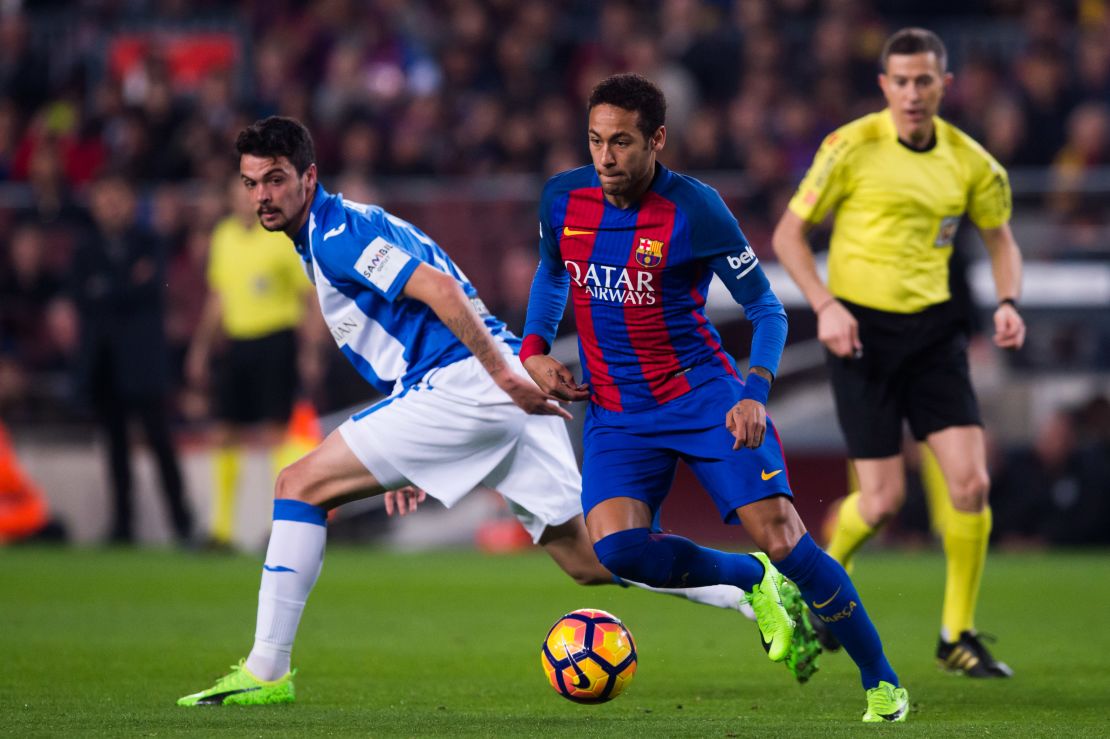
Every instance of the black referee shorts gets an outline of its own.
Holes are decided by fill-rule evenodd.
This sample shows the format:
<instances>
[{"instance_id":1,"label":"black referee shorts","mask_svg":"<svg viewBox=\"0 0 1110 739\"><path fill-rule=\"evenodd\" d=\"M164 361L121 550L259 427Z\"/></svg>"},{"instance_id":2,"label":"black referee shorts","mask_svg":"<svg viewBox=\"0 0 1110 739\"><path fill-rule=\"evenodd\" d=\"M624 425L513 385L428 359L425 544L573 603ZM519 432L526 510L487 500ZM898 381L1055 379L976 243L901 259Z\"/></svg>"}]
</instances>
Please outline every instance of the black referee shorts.
<instances>
[{"instance_id":1,"label":"black referee shorts","mask_svg":"<svg viewBox=\"0 0 1110 739\"><path fill-rule=\"evenodd\" d=\"M852 459L888 458L901 453L903 420L907 420L915 438L921 442L930 434L953 426L982 425L977 401L971 384L968 365L966 324L950 303L937 304L915 314L897 314L871 309L841 301L858 321L863 356L857 359L837 357L826 352L839 421Z\"/></svg>"},{"instance_id":2,"label":"black referee shorts","mask_svg":"<svg viewBox=\"0 0 1110 739\"><path fill-rule=\"evenodd\" d=\"M221 363L217 377L217 401L216 416L221 420L237 425L247 425L266 421L284 423L289 420L297 388L296 335L292 329L279 331L256 339L231 341Z\"/></svg>"}]
</instances>

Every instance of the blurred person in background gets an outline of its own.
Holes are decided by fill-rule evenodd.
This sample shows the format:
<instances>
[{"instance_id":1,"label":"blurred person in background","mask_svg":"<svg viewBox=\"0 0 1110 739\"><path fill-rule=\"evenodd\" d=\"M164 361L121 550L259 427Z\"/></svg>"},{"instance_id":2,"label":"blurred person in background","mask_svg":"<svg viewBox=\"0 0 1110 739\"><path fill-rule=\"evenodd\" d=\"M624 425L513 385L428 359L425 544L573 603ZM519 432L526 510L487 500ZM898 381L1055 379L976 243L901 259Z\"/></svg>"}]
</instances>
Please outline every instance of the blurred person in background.
<instances>
[{"instance_id":1,"label":"blurred person in background","mask_svg":"<svg viewBox=\"0 0 1110 739\"><path fill-rule=\"evenodd\" d=\"M1105 545L1110 541L1110 442L1107 428L1110 406L1105 397L1095 396L1074 407L1055 410L1039 425L1032 443L1009 450L999 462L991 492L998 501L1005 503L1006 515L999 522L1002 541L1012 545L1064 546Z\"/></svg>"},{"instance_id":2,"label":"blurred person in background","mask_svg":"<svg viewBox=\"0 0 1110 739\"><path fill-rule=\"evenodd\" d=\"M1090 196L1085 194L1085 179L1093 170L1110 165L1110 106L1105 102L1086 102L1076 106L1067 119L1067 136L1061 149L1056 153L1052 165L1054 180L1050 201L1053 209L1059 216L1074 216Z\"/></svg>"},{"instance_id":3,"label":"blurred person in background","mask_svg":"<svg viewBox=\"0 0 1110 739\"><path fill-rule=\"evenodd\" d=\"M967 313L950 291L949 266L956 229L965 212L979 230L991 260L998 304L993 316L996 346L1019 350L1026 330L1017 308L1021 282L1021 256L1009 226L1011 197L1006 171L971 138L936 115L950 80L944 43L931 31L909 27L890 36L881 54L879 82L889 107L844 125L826 138L774 232L774 250L818 317L818 337L826 347L838 417L860 487L842 502L829 552L847 565L858 548L901 508L905 497L905 469L902 453L902 423L907 420L916 439L929 443L947 483L952 508L943 513L947 573L941 631L936 654L940 666L976 678L1009 677L1013 671L991 655L978 636L973 622L991 527L984 431L967 364ZM818 274L807 235L810 229L834 211L827 286Z\"/></svg>"},{"instance_id":4,"label":"blurred person in background","mask_svg":"<svg viewBox=\"0 0 1110 739\"><path fill-rule=\"evenodd\" d=\"M49 263L50 246L45 231L37 222L30 220L16 225L8 241L6 259L0 260L0 407L8 420L46 413L52 401L55 410L61 412L68 389L69 359L65 337L56 330L53 319L62 296L63 281L58 267Z\"/></svg>"},{"instance_id":5,"label":"blurred person in background","mask_svg":"<svg viewBox=\"0 0 1110 739\"><path fill-rule=\"evenodd\" d=\"M161 241L136 220L136 196L130 181L116 172L100 175L90 188L90 210L95 227L78 243L70 269L68 291L79 320L78 368L80 389L92 405L108 440L108 457L114 506L110 539L114 544L134 542L132 493L133 485L128 428L130 419L138 418L155 458L174 534L179 543L188 543L192 533L192 516L184 501L182 477L170 431L168 411L168 351L165 338L163 292L165 281L165 256Z\"/></svg>"},{"instance_id":6,"label":"blurred person in background","mask_svg":"<svg viewBox=\"0 0 1110 739\"><path fill-rule=\"evenodd\" d=\"M216 425L212 440L215 445L213 504L209 544L221 549L231 545L234 528L235 493L240 479L242 443L250 439L270 455L274 476L292 460L278 453L298 390L298 367L305 389L313 388L320 377L318 338L324 333L310 284L296 251L289 249L286 237L263 228L239 176L229 180L226 193L232 212L218 223L212 233L207 265L208 297L186 358L186 377L194 388L210 388L214 398ZM227 346L221 354L215 382L210 384L210 367L217 342L226 336ZM309 335L309 327L304 330L307 345L298 352L298 326L320 327Z\"/></svg>"},{"instance_id":7,"label":"blurred person in background","mask_svg":"<svg viewBox=\"0 0 1110 739\"><path fill-rule=\"evenodd\" d=\"M1017 63L1018 97L1023 113L1026 130L1032 134L1026 137L1016 159L1015 164L1027 166L1048 166L1066 137L1067 118L1075 102L1069 83L1069 76L1063 53L1055 43L1041 42L1032 46Z\"/></svg>"}]
</instances>

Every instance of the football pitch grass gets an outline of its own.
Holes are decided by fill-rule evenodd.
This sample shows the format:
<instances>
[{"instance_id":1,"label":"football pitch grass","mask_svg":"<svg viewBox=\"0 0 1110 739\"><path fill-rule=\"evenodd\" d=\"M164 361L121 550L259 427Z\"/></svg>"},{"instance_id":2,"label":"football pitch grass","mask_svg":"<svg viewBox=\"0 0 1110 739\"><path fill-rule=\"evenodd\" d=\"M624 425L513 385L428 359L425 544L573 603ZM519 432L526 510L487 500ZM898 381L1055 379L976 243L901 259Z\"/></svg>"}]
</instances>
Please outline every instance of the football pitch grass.
<instances>
[{"instance_id":1,"label":"football pitch grass","mask_svg":"<svg viewBox=\"0 0 1110 739\"><path fill-rule=\"evenodd\" d=\"M660 737L857 736L868 730L906 735L1105 736L1110 732L1110 627L1110 552L994 555L989 562L979 619L981 627L1000 636L995 652L1016 670L1010 681L975 681L940 673L933 661L943 574L939 553L865 552L857 569L857 582L912 699L908 723L876 729L858 723L865 704L854 667L844 653L823 656L822 670L804 687L763 656L753 625L738 614L634 589L577 587L538 552L493 557L468 551L404 554L352 548L332 548L303 621L293 661L298 668L296 704L270 707L176 707L176 698L206 687L248 651L252 637L260 558L149 551L13 548L0 553L0 735L258 735ZM546 683L539 662L540 641L558 616L581 606L606 609L623 618L638 642L639 670L627 693L606 705L580 706L561 699Z\"/></svg>"}]
</instances>

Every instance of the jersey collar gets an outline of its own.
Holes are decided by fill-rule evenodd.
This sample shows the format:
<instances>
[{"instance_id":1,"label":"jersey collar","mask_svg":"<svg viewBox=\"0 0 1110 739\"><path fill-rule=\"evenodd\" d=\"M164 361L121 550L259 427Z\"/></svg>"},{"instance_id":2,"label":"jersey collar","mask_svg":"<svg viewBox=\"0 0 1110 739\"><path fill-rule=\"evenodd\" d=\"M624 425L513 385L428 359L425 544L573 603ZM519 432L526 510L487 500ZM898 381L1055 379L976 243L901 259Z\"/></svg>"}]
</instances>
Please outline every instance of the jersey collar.
<instances>
[{"instance_id":1,"label":"jersey collar","mask_svg":"<svg viewBox=\"0 0 1110 739\"><path fill-rule=\"evenodd\" d=\"M924 154L932 151L937 147L939 123L939 118L934 116L933 120L934 126L932 138L929 143L925 148L918 149L911 146L905 142L899 137L893 118L893 113L888 106L884 111L883 120L888 133L900 146L913 153L918 154Z\"/></svg>"},{"instance_id":2,"label":"jersey collar","mask_svg":"<svg viewBox=\"0 0 1110 739\"><path fill-rule=\"evenodd\" d=\"M651 185L649 191L661 193L669 186L673 175L671 171L657 161L656 164L656 171Z\"/></svg>"},{"instance_id":3,"label":"jersey collar","mask_svg":"<svg viewBox=\"0 0 1110 739\"><path fill-rule=\"evenodd\" d=\"M308 217L294 239L295 248L299 254L304 255L310 251L312 234L316 227L317 220L322 220L322 213L326 208L331 197L318 181L314 194Z\"/></svg>"}]
</instances>

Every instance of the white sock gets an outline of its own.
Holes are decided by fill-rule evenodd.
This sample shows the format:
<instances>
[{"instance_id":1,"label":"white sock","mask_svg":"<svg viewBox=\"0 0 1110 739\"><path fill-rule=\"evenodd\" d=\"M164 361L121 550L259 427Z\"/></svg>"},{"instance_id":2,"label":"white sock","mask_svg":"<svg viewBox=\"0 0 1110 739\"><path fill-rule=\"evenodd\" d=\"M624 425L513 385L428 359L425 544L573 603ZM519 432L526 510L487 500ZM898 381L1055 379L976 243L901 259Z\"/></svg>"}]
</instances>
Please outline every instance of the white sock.
<instances>
[{"instance_id":1,"label":"white sock","mask_svg":"<svg viewBox=\"0 0 1110 739\"><path fill-rule=\"evenodd\" d=\"M683 597L691 601L701 604L719 608L736 610L752 621L757 621L754 612L744 596L744 591L734 586L722 584L707 586L687 588L659 588L628 580L621 580L626 584L654 592Z\"/></svg>"},{"instance_id":2,"label":"white sock","mask_svg":"<svg viewBox=\"0 0 1110 739\"><path fill-rule=\"evenodd\" d=\"M261 680L277 680L289 672L292 646L307 598L321 570L326 542L326 510L300 501L276 500L274 510L274 518L261 580L254 645L246 661L246 669Z\"/></svg>"}]
</instances>

